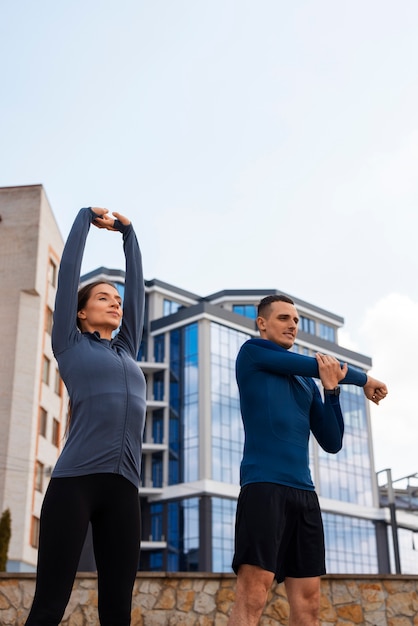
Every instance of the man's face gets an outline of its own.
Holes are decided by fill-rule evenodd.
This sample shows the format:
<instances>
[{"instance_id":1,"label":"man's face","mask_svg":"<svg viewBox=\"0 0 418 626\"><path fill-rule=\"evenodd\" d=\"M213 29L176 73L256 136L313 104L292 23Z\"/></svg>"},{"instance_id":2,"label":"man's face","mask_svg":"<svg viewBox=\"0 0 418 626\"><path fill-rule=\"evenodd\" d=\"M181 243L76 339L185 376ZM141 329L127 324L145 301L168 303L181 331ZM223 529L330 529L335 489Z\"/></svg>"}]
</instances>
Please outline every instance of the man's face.
<instances>
[{"instance_id":1,"label":"man's face","mask_svg":"<svg viewBox=\"0 0 418 626\"><path fill-rule=\"evenodd\" d=\"M276 301L269 306L263 316L260 316L256 319L261 338L269 340L286 349L290 349L293 345L297 334L299 318L295 306L286 302Z\"/></svg>"}]
</instances>

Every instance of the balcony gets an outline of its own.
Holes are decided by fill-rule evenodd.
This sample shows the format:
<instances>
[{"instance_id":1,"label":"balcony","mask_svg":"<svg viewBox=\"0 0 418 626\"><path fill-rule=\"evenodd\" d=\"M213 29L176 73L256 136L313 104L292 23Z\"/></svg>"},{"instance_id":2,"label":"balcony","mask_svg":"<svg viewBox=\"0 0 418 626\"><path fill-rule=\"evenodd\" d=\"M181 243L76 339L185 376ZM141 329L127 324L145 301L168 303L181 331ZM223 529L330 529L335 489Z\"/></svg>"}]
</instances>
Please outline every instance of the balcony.
<instances>
[{"instance_id":1,"label":"balcony","mask_svg":"<svg viewBox=\"0 0 418 626\"><path fill-rule=\"evenodd\" d=\"M141 483L138 490L140 498L141 497L157 496L161 496L163 492L163 488L161 487L154 487L151 485L147 486L143 486Z\"/></svg>"},{"instance_id":2,"label":"balcony","mask_svg":"<svg viewBox=\"0 0 418 626\"><path fill-rule=\"evenodd\" d=\"M162 443L144 442L146 441L143 442L142 451L144 453L150 453L162 451L163 452L167 450L167 444Z\"/></svg>"},{"instance_id":3,"label":"balcony","mask_svg":"<svg viewBox=\"0 0 418 626\"><path fill-rule=\"evenodd\" d=\"M161 408L163 409L167 407L169 403L163 400L156 400L152 398L147 398L146 402L147 406L147 409L153 410Z\"/></svg>"},{"instance_id":4,"label":"balcony","mask_svg":"<svg viewBox=\"0 0 418 626\"><path fill-rule=\"evenodd\" d=\"M167 542L165 541L155 541L149 540L151 541L141 541L141 551L161 550L167 548Z\"/></svg>"},{"instance_id":5,"label":"balcony","mask_svg":"<svg viewBox=\"0 0 418 626\"><path fill-rule=\"evenodd\" d=\"M163 371L168 369L168 364L164 362L146 361L138 361L139 366L145 374L151 374L156 372Z\"/></svg>"}]
</instances>

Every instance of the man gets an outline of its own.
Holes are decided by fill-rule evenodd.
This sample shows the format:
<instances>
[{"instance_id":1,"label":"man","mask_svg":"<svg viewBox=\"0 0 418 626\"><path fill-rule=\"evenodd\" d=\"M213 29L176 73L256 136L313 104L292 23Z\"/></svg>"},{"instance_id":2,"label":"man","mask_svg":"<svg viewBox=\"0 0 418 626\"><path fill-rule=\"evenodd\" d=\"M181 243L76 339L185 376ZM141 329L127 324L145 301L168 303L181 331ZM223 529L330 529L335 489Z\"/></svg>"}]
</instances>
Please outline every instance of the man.
<instances>
[{"instance_id":1,"label":"man","mask_svg":"<svg viewBox=\"0 0 418 626\"><path fill-rule=\"evenodd\" d=\"M241 348L237 358L236 371L245 435L244 451L241 466L241 489L237 506L235 537L235 553L232 566L237 575L236 600L228 624L232 626L252 626L258 624L273 580L284 581L290 608L289 626L319 626L320 577L325 573L325 549L321 514L309 468L309 437L311 431L325 452L336 453L342 448L344 424L339 401L339 383L361 385L366 397L377 404L387 395L386 385L338 361L333 357L317 353L315 358L288 352L295 342L299 319L293 300L281 294L264 298L259 304L257 322L260 338L248 340ZM324 392L324 401L313 378L320 378Z\"/></svg>"}]
</instances>

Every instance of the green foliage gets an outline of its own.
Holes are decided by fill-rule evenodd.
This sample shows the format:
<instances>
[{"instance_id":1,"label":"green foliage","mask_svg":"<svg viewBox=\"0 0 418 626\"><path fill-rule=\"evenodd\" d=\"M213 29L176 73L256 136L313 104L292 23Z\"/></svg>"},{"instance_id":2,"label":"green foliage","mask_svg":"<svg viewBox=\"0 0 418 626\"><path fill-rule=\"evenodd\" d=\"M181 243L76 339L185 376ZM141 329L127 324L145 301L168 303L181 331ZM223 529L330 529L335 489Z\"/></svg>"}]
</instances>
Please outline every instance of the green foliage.
<instances>
[{"instance_id":1,"label":"green foliage","mask_svg":"<svg viewBox=\"0 0 418 626\"><path fill-rule=\"evenodd\" d=\"M8 552L9 544L11 536L11 517L10 510L6 509L3 513L0 519L0 571L6 571L6 566L8 558Z\"/></svg>"}]
</instances>

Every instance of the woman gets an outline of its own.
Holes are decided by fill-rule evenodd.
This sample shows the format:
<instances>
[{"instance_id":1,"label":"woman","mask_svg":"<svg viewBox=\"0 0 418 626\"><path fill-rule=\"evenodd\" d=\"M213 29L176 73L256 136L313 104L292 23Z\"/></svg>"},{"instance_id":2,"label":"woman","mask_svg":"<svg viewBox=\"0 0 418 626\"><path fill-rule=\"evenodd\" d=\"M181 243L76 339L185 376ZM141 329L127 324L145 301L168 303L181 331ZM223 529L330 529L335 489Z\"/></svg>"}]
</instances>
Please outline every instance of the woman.
<instances>
[{"instance_id":1,"label":"woman","mask_svg":"<svg viewBox=\"0 0 418 626\"><path fill-rule=\"evenodd\" d=\"M67 441L53 471L41 511L39 548L35 596L26 626L56 626L61 620L70 596L89 521L92 527L94 551L98 575L98 609L101 626L124 626L130 624L132 591L138 566L140 539L140 516L138 492L143 432L146 406L145 378L136 361L142 332L144 311L144 285L140 252L133 227L127 218L100 208L85 208L78 213L63 251L58 280L52 336L52 345L62 378L69 394L71 415ZM122 233L126 265L123 317L119 293L111 283L97 282L86 286L77 294L83 252L91 223L97 227ZM112 336L123 320L117 336Z\"/></svg>"}]
</instances>

